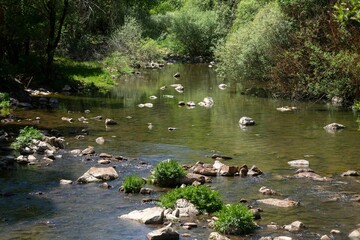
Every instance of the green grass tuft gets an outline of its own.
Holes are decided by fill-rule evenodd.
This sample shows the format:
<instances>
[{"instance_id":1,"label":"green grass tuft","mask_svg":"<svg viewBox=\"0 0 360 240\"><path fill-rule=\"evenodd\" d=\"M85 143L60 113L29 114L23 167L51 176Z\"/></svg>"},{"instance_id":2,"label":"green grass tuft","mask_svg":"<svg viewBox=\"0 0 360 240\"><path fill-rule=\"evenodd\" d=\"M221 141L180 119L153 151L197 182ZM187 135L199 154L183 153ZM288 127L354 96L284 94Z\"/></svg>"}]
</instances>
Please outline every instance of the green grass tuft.
<instances>
[{"instance_id":1,"label":"green grass tuft","mask_svg":"<svg viewBox=\"0 0 360 240\"><path fill-rule=\"evenodd\" d=\"M248 207L242 204L231 204L223 207L217 214L219 219L215 222L214 227L216 231L227 234L239 235L246 234L253 232L256 228L256 224L254 222L254 218Z\"/></svg>"},{"instance_id":2,"label":"green grass tuft","mask_svg":"<svg viewBox=\"0 0 360 240\"><path fill-rule=\"evenodd\" d=\"M218 211L222 208L223 204L221 200L220 195L217 191L213 190L206 186L202 185L198 186L188 186L184 188L177 188L164 194L160 196L160 202L162 206L169 208L174 208L177 199L186 199L195 205L197 209L201 212L206 212L210 213Z\"/></svg>"},{"instance_id":3,"label":"green grass tuft","mask_svg":"<svg viewBox=\"0 0 360 240\"><path fill-rule=\"evenodd\" d=\"M123 184L123 188L126 194L127 193L139 193L141 189L144 184L144 180L141 178L137 176L132 175L127 177L126 177Z\"/></svg>"},{"instance_id":4,"label":"green grass tuft","mask_svg":"<svg viewBox=\"0 0 360 240\"><path fill-rule=\"evenodd\" d=\"M181 164L176 161L169 159L163 161L156 165L153 173L153 177L158 185L163 187L167 187L176 186L176 180L186 175L186 171L184 169Z\"/></svg>"}]
</instances>

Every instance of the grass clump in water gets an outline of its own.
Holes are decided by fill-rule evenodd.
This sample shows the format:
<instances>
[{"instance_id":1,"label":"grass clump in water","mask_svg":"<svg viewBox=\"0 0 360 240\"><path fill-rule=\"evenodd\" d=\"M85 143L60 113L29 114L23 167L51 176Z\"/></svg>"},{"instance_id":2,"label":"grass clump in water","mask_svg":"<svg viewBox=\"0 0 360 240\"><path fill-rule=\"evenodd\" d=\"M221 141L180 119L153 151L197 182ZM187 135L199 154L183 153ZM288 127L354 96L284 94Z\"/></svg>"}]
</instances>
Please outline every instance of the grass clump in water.
<instances>
[{"instance_id":1,"label":"grass clump in water","mask_svg":"<svg viewBox=\"0 0 360 240\"><path fill-rule=\"evenodd\" d=\"M126 193L139 193L141 189L144 184L144 180L141 178L137 176L132 175L127 177L126 177L123 184L122 188L125 192Z\"/></svg>"},{"instance_id":2,"label":"grass clump in water","mask_svg":"<svg viewBox=\"0 0 360 240\"><path fill-rule=\"evenodd\" d=\"M211 189L209 187L202 185L198 186L188 186L184 188L177 188L166 193L160 196L160 204L165 207L170 208L174 208L177 199L185 199L189 201L196 206L197 209L201 212L205 212L210 213L218 211L222 208L223 204L221 200L219 192Z\"/></svg>"},{"instance_id":3,"label":"grass clump in water","mask_svg":"<svg viewBox=\"0 0 360 240\"><path fill-rule=\"evenodd\" d=\"M40 132L41 131L30 126L27 126L20 130L19 135L16 139L15 142L12 143L12 147L17 150L18 150L29 145L33 139L37 140L41 140L43 138L43 134Z\"/></svg>"},{"instance_id":4,"label":"grass clump in water","mask_svg":"<svg viewBox=\"0 0 360 240\"><path fill-rule=\"evenodd\" d=\"M186 175L186 171L184 169L181 164L174 160L169 159L161 162L156 165L152 175L156 184L163 187L167 187L176 186L176 180Z\"/></svg>"},{"instance_id":5,"label":"grass clump in water","mask_svg":"<svg viewBox=\"0 0 360 240\"><path fill-rule=\"evenodd\" d=\"M257 227L254 222L254 218L251 212L248 207L242 204L231 204L223 207L217 214L219 220L215 221L214 228L216 231L227 234L238 235L247 234L253 232Z\"/></svg>"}]
</instances>

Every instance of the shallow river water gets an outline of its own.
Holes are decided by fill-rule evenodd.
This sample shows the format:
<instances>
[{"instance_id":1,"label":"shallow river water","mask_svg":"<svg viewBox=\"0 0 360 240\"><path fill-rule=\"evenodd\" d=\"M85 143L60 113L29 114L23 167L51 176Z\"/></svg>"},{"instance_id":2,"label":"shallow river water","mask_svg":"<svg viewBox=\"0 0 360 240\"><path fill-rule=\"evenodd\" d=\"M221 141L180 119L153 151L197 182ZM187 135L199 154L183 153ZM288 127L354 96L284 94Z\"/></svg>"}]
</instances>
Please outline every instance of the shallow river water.
<instances>
[{"instance_id":1,"label":"shallow river water","mask_svg":"<svg viewBox=\"0 0 360 240\"><path fill-rule=\"evenodd\" d=\"M16 110L13 114L22 120L20 124L29 124L36 117L40 117L40 122L35 126L41 129L58 129L65 138L67 145L65 150L60 153L64 156L48 166L19 167L16 171L0 171L0 193L11 192L12 196L0 196L0 239L145 239L147 233L158 227L121 219L117 217L133 210L151 207L155 203L142 203L142 199L149 196L129 195L117 191L125 177L133 174L148 177L153 166L162 160L171 158L185 164L193 164L199 161L212 163L211 155L215 153L234 158L225 162L229 165L256 165L265 173L259 177L215 177L210 186L219 191L225 203L236 202L246 199L250 205L263 208L262 219L256 222L261 226L253 235L231 239L258 239L262 236L290 235L294 239L319 239L321 235L330 233L333 228L342 231L335 239L347 239L347 235L360 223L360 203L351 200L360 194L360 179L353 177L340 177L341 173L351 169L359 171L360 134L356 113L335 108L323 103L304 103L242 95L239 84L232 82L223 82L216 78L214 70L205 65L170 65L161 70L150 70L118 80L117 85L110 97L105 98L56 96L61 102L56 110ZM111 189L100 188L100 184L85 184L59 185L59 179L70 179L74 181L92 166L98 166L96 158L90 159L72 156L66 151L78 148L83 149L90 145L95 146L96 153L109 153L115 156L122 156L136 160L111 163L120 175L119 179L109 182ZM256 203L256 199L267 198L258 191L261 186L266 186L281 193L280 198L290 198L300 202L299 206L288 208L279 208ZM305 159L310 160L310 168L320 175L332 179L323 182L301 179L292 179L285 177L293 175L296 169L288 165L288 160ZM297 233L268 230L265 225L274 222L282 226L296 220L303 222L307 228ZM177 227L179 233L189 233L191 237L181 237L181 239L207 239L211 230L203 227L205 223L200 221L198 229L187 230ZM178 106L178 101L201 101L209 95L215 101L212 108L197 106L192 109ZM326 132L323 127L333 121L346 125L344 130L335 134ZM237 122L243 116L253 117L257 125L242 129ZM104 122L89 119L97 115L114 119L119 124L106 128ZM275 109L286 105L298 107L296 111L280 112ZM83 140L76 140L75 136L84 128L90 130ZM178 93L171 85L178 83L184 85L184 93ZM138 108L139 103L154 103L152 108ZM94 141L99 137L104 137L105 143L101 146ZM60 120L63 116L74 118L74 123ZM223 91L217 87L221 82L229 85ZM76 120L83 116L90 120L86 124ZM182 75L178 80L172 77L177 71ZM154 193L149 197L156 198L162 193ZM167 131L171 126L177 131ZM149 99L154 95L158 99Z\"/></svg>"}]
</instances>

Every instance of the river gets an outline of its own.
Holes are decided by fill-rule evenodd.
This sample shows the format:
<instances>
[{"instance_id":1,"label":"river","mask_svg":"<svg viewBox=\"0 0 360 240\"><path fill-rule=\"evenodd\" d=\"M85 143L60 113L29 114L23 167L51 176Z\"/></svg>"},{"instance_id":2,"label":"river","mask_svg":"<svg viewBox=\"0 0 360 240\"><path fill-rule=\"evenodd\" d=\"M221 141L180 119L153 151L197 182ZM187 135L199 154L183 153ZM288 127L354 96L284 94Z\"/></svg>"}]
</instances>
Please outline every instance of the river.
<instances>
[{"instance_id":1,"label":"river","mask_svg":"<svg viewBox=\"0 0 360 240\"><path fill-rule=\"evenodd\" d=\"M0 239L145 239L146 234L157 227L119 219L118 216L134 210L154 206L154 203L142 203L143 195L128 195L118 191L125 177L134 174L147 178L153 166L162 160L171 158L185 164L193 164L199 161L212 163L211 155L215 153L232 157L226 164L231 165L256 165L265 173L259 177L215 177L211 186L218 190L226 203L235 202L246 199L248 203L263 209L262 219L256 222L262 227L254 234L243 239L257 239L261 236L289 235L296 239L316 239L334 229L341 230L340 239L344 239L360 222L360 203L350 200L360 193L359 178L340 176L347 170L359 170L359 148L360 136L357 113L345 111L324 103L300 102L241 95L240 83L224 82L217 78L215 71L204 64L190 65L173 64L159 70L146 70L142 73L120 78L110 97L100 98L57 95L60 103L58 109L16 110L12 113L23 121L16 125L29 124L29 120L40 116L40 122L35 126L41 129L58 129L65 138L67 143L65 151L61 151L62 157L48 166L30 166L20 167L15 171L0 171L0 192L10 192L15 195L0 198ZM72 156L66 151L78 148L83 149L90 145L95 146L96 153L109 153L115 156L124 156L133 160L112 163L120 175L119 179L109 182L112 188L105 189L96 184L85 184L59 185L59 179L70 179L74 181L91 167L98 165L96 160ZM289 198L300 201L300 206L286 209L257 204L255 199L266 198L259 191L260 186L266 186L281 193L280 198ZM286 162L296 159L307 159L315 173L333 180L323 182L301 179L293 179L285 177L294 175L295 169ZM302 221L307 228L299 233L267 230L266 225L274 221L280 225L289 224L296 220ZM207 239L211 230L202 227L205 223L200 222L200 227L194 230L176 229L181 233L190 233L191 237L181 239ZM207 95L213 98L214 106L210 108L198 106L191 108L178 106L179 101L201 102ZM342 132L327 133L323 127L333 121L347 126ZM257 124L242 130L238 123L241 116L250 116ZM119 124L105 128L104 122L90 119L96 116L114 119ZM275 109L283 106L295 106L297 110L289 112L280 112ZM90 132L82 141L74 138L84 128ZM178 93L171 84L183 84L184 93ZM94 141L99 137L104 137L105 143L101 146ZM73 123L60 120L63 116L74 118ZM86 124L76 120L83 116L89 119ZM154 107L138 107L142 103L152 103ZM222 90L217 86L222 83L228 84L228 88ZM182 75L178 80L172 77L177 71ZM162 193L155 193L151 197L156 198ZM176 128L176 131L168 131L169 127ZM156 95L156 99L149 98Z\"/></svg>"}]
</instances>

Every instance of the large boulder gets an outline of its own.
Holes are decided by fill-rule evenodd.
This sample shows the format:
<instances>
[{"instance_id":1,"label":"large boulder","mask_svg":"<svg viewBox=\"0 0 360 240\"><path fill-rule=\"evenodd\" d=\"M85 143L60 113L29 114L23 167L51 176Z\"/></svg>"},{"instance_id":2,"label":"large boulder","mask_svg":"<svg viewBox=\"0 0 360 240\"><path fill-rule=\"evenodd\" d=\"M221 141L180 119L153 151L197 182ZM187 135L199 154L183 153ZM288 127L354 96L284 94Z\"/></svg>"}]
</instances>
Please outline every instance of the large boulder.
<instances>
[{"instance_id":1,"label":"large boulder","mask_svg":"<svg viewBox=\"0 0 360 240\"><path fill-rule=\"evenodd\" d=\"M152 208L148 208L141 210L136 210L124 215L119 216L120 219L129 219L133 220L138 221L145 224L162 224L164 219L164 209L160 207L154 207Z\"/></svg>"},{"instance_id":2,"label":"large boulder","mask_svg":"<svg viewBox=\"0 0 360 240\"><path fill-rule=\"evenodd\" d=\"M89 170L80 177L78 178L77 182L82 183L100 182L104 181L108 181L113 180L119 177L118 173L116 171L113 167L102 168L96 167L91 167Z\"/></svg>"},{"instance_id":3,"label":"large boulder","mask_svg":"<svg viewBox=\"0 0 360 240\"><path fill-rule=\"evenodd\" d=\"M179 233L174 230L171 226L171 224L169 224L169 225L159 229L153 231L147 234L147 239L150 240L178 240L179 238Z\"/></svg>"}]
</instances>

